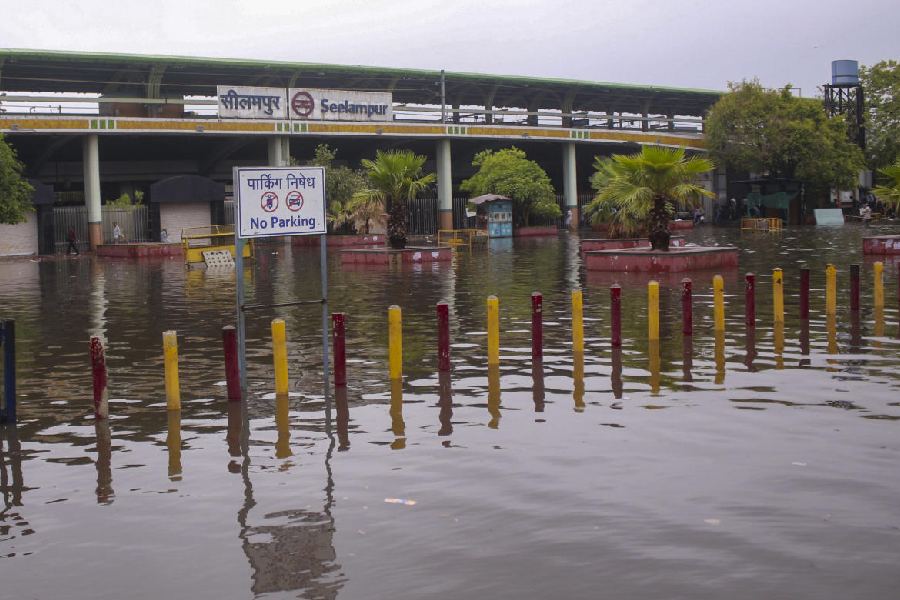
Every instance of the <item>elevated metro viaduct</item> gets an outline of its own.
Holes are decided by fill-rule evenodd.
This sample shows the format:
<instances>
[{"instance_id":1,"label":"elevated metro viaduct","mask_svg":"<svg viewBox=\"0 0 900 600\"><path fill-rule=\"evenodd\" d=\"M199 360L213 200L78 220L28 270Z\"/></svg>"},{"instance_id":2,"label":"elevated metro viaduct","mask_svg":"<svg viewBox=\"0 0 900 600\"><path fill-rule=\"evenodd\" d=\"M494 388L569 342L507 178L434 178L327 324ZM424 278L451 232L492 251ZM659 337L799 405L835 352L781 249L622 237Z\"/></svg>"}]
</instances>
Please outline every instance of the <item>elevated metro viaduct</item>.
<instances>
[{"instance_id":1,"label":"elevated metro viaduct","mask_svg":"<svg viewBox=\"0 0 900 600\"><path fill-rule=\"evenodd\" d=\"M703 116L721 94L715 91L512 76L273 61L0 49L0 131L16 148L30 178L52 186L55 192L83 191L92 248L102 243L101 200L116 197L122 190L139 189L170 175L199 174L230 185L232 166L258 164L285 165L291 156L301 161L311 158L316 144L326 142L338 149L338 157L355 165L360 158L372 157L377 148L408 148L429 157L429 170L436 171L440 227L451 228L453 187L472 173L471 158L481 149L518 146L547 170L573 214L572 227L578 227L578 189L588 193L594 155L633 151L645 144L676 146L703 152ZM391 93L393 114L389 122L223 118L218 115L217 85L281 88L308 88Z\"/></svg>"}]
</instances>

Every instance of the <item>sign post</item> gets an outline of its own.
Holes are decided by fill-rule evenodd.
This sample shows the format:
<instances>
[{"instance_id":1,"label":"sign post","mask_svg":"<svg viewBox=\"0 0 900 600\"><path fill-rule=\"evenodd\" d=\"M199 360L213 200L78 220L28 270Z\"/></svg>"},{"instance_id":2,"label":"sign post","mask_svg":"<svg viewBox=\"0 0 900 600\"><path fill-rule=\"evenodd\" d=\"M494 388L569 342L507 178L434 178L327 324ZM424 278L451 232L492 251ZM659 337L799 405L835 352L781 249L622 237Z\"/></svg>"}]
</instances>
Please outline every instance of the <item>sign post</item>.
<instances>
[{"instance_id":1,"label":"sign post","mask_svg":"<svg viewBox=\"0 0 900 600\"><path fill-rule=\"evenodd\" d=\"M328 358L327 259L327 250L325 208L325 176L323 167L235 167L233 171L234 196L236 209L235 228L236 306L239 370L242 395L247 395L245 312L249 309L317 303L322 305L322 334L324 378L327 384L329 363ZM243 261L245 240L270 236L320 235L321 298L316 300L303 300L272 305L246 305L245 300Z\"/></svg>"}]
</instances>

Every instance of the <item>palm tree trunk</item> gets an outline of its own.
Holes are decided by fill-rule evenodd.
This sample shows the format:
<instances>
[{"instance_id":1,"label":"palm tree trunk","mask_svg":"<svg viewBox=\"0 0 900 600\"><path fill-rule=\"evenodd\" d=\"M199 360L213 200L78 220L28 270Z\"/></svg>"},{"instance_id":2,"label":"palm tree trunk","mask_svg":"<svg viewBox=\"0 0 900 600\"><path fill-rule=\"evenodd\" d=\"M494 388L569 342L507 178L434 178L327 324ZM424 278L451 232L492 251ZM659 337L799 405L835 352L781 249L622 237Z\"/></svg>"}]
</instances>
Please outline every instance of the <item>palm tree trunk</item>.
<instances>
[{"instance_id":1,"label":"palm tree trunk","mask_svg":"<svg viewBox=\"0 0 900 600\"><path fill-rule=\"evenodd\" d=\"M406 203L395 200L390 203L387 231L390 247L394 249L405 249L407 241L407 218Z\"/></svg>"},{"instance_id":2,"label":"palm tree trunk","mask_svg":"<svg viewBox=\"0 0 900 600\"><path fill-rule=\"evenodd\" d=\"M652 250L659 250L668 251L671 236L668 229L669 215L666 209L666 204L665 197L661 195L654 196L654 206L650 214L650 230L649 239Z\"/></svg>"}]
</instances>

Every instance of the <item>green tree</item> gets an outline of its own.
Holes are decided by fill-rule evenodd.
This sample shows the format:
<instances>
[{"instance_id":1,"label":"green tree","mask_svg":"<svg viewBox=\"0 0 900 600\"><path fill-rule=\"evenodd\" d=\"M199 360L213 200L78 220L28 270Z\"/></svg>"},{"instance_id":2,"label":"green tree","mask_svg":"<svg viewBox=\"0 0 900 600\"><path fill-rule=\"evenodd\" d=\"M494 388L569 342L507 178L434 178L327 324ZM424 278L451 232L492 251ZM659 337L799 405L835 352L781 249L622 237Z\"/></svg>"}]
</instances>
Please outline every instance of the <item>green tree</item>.
<instances>
[{"instance_id":1,"label":"green tree","mask_svg":"<svg viewBox=\"0 0 900 600\"><path fill-rule=\"evenodd\" d=\"M873 191L878 197L882 201L892 206L895 210L900 210L900 158L895 163L887 167L880 169L879 172L886 180L883 184L875 187Z\"/></svg>"},{"instance_id":2,"label":"green tree","mask_svg":"<svg viewBox=\"0 0 900 600\"><path fill-rule=\"evenodd\" d=\"M648 230L652 249L668 250L670 238L668 224L676 211L676 203L695 204L702 196L713 197L712 193L696 183L697 177L715 168L711 160L695 156L686 157L684 148L673 149L655 146L644 146L640 152L630 155L615 155L609 160L597 160L594 167L598 169L591 181L598 193L588 207L588 213L611 215L613 224L630 231L634 229Z\"/></svg>"},{"instance_id":3,"label":"green tree","mask_svg":"<svg viewBox=\"0 0 900 600\"><path fill-rule=\"evenodd\" d=\"M900 62L892 59L876 63L870 67L861 66L859 73L865 96L866 156L870 168L877 169L890 165L900 156Z\"/></svg>"},{"instance_id":4,"label":"green tree","mask_svg":"<svg viewBox=\"0 0 900 600\"><path fill-rule=\"evenodd\" d=\"M473 196L488 194L499 194L511 198L525 225L529 224L532 216L544 218L555 218L561 216L561 210L556 201L556 193L546 172L534 161L527 159L525 152L515 147L497 151L485 150L476 154L472 163L478 170L473 176L462 182L460 188Z\"/></svg>"},{"instance_id":5,"label":"green tree","mask_svg":"<svg viewBox=\"0 0 900 600\"><path fill-rule=\"evenodd\" d=\"M823 194L833 187L848 189L854 186L863 163L861 150L848 138L846 124L842 117L828 118L821 100L793 97L788 87L778 91L765 90L756 80L730 85L731 92L725 95L711 108L706 121L706 140L711 158L719 165L731 171L764 173L774 178L794 179L805 183L812 194Z\"/></svg>"},{"instance_id":6,"label":"green tree","mask_svg":"<svg viewBox=\"0 0 900 600\"><path fill-rule=\"evenodd\" d=\"M362 164L367 174L369 187L354 195L353 202L378 202L387 207L388 213L387 233L390 246L395 249L404 249L407 242L407 203L435 182L436 176L432 173L424 174L422 169L427 158L407 150L391 151L384 152L378 149L375 160L363 159Z\"/></svg>"},{"instance_id":7,"label":"green tree","mask_svg":"<svg viewBox=\"0 0 900 600\"><path fill-rule=\"evenodd\" d=\"M4 141L0 134L0 224L15 224L25 221L27 213L33 209L31 201L33 190L32 186L23 178L23 165L18 159L15 150Z\"/></svg>"},{"instance_id":8,"label":"green tree","mask_svg":"<svg viewBox=\"0 0 900 600\"><path fill-rule=\"evenodd\" d=\"M337 166L333 164L338 152L326 144L320 144L315 149L314 158L310 161L310 165L323 167L325 171L327 210L327 218L334 228L347 224L355 224L360 221L359 216L355 214L352 206L354 194L366 188L366 177L364 172L344 166ZM368 228L368 219L366 219L366 228Z\"/></svg>"}]
</instances>

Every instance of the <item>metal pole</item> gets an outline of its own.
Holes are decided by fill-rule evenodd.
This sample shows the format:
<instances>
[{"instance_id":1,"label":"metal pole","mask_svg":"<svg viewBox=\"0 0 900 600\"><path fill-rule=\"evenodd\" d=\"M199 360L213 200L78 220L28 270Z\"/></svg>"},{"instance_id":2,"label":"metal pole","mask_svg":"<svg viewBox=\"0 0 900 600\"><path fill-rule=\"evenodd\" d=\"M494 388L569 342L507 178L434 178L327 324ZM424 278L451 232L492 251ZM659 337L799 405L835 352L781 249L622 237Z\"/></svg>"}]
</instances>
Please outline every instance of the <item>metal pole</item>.
<instances>
[{"instance_id":1,"label":"metal pole","mask_svg":"<svg viewBox=\"0 0 900 600\"><path fill-rule=\"evenodd\" d=\"M238 231L236 226L235 235L235 254L236 298L236 320L237 330L239 379L242 396L246 397L247 383L245 344L246 343L245 322L243 310L244 298L244 270L243 249L245 242L238 235Z\"/></svg>"},{"instance_id":2,"label":"metal pole","mask_svg":"<svg viewBox=\"0 0 900 600\"><path fill-rule=\"evenodd\" d=\"M324 394L326 399L326 403L330 404L329 395L329 328L328 293L327 254L327 235L323 233L320 237L320 260L321 282L322 306L322 339L323 361L323 376Z\"/></svg>"},{"instance_id":3,"label":"metal pole","mask_svg":"<svg viewBox=\"0 0 900 600\"><path fill-rule=\"evenodd\" d=\"M445 77L445 73L443 69L441 71L441 78L440 82L441 88L441 113L442 123L446 123L446 98Z\"/></svg>"}]
</instances>

